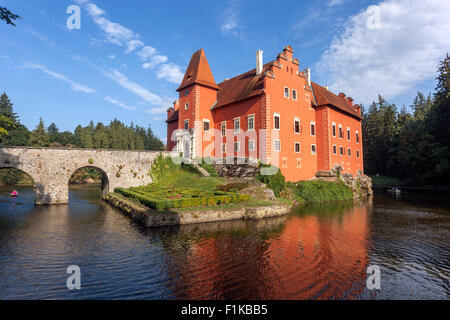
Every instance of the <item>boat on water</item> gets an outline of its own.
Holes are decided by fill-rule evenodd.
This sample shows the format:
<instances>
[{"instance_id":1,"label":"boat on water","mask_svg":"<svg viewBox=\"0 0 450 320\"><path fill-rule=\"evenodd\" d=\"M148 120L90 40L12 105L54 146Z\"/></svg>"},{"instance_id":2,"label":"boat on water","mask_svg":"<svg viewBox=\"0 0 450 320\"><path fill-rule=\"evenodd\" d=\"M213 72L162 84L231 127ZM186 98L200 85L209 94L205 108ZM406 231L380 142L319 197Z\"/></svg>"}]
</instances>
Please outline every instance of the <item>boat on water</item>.
<instances>
[{"instance_id":1,"label":"boat on water","mask_svg":"<svg viewBox=\"0 0 450 320\"><path fill-rule=\"evenodd\" d=\"M14 198L19 196L19 195L18 191L14 190L11 192L11 197L13 197Z\"/></svg>"},{"instance_id":2,"label":"boat on water","mask_svg":"<svg viewBox=\"0 0 450 320\"><path fill-rule=\"evenodd\" d=\"M391 189L387 189L387 192L395 194L401 194L401 190L397 188L393 188Z\"/></svg>"}]
</instances>

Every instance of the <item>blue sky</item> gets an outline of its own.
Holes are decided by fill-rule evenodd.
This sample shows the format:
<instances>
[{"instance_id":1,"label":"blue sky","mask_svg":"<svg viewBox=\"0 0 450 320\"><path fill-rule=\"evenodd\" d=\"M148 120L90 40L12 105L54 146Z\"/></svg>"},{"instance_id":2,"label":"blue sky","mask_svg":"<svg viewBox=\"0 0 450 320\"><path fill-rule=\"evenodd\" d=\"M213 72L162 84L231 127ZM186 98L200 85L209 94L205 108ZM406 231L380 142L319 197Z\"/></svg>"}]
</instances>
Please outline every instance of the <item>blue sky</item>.
<instances>
[{"instance_id":1,"label":"blue sky","mask_svg":"<svg viewBox=\"0 0 450 320\"><path fill-rule=\"evenodd\" d=\"M240 1L142 1L96 0L56 1L52 0L0 1L0 5L24 17L17 21L17 28L0 23L0 89L9 95L22 122L32 130L41 116L47 124L55 122L61 130L73 130L78 124L87 125L90 120L107 124L115 117L128 124L132 122L144 126L150 125L162 140L166 137L165 111L177 97L176 89L193 52L203 47L217 82L255 68L255 50L264 49L264 62L272 61L285 45L290 44L303 69L311 66L313 80L330 87L336 93L343 91L360 103L368 104L380 93L399 106L410 104L418 90L426 92L434 91L437 64L450 49L450 5L448 0L418 1L410 0L364 1L341 0L265 2L256 0ZM67 9L71 4L81 7L81 30L70 30L66 27Z\"/></svg>"}]
</instances>

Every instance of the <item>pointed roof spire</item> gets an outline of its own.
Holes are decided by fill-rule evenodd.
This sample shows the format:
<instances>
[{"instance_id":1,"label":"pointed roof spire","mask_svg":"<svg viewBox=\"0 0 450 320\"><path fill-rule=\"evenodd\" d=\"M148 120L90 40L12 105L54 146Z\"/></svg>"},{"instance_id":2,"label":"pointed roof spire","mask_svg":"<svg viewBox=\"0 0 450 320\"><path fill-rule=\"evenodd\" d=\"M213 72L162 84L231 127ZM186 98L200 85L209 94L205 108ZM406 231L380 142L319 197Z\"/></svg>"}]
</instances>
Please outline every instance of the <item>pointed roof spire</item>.
<instances>
[{"instance_id":1,"label":"pointed roof spire","mask_svg":"<svg viewBox=\"0 0 450 320\"><path fill-rule=\"evenodd\" d=\"M204 50L201 49L193 54L181 84L177 91L180 91L185 88L195 83L199 84L215 89L219 90L220 89L216 84L207 60Z\"/></svg>"}]
</instances>

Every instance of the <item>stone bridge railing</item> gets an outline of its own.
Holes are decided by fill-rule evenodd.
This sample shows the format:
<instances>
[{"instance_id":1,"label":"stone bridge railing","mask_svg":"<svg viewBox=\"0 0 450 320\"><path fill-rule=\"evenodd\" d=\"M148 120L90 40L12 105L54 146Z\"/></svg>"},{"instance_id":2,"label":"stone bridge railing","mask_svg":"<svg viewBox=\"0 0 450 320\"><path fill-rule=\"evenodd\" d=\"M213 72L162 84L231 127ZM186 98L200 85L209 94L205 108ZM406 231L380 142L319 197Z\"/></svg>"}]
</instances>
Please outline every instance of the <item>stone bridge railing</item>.
<instances>
[{"instance_id":1,"label":"stone bridge railing","mask_svg":"<svg viewBox=\"0 0 450 320\"><path fill-rule=\"evenodd\" d=\"M42 148L16 147L0 148L0 168L18 168L33 177L36 189L35 203L39 205L68 203L68 184L73 173L80 168L89 167L97 168L102 173L103 189L104 193L112 192L116 187L128 187L146 185L152 182L150 175L151 163L160 152L150 151L108 150L86 149Z\"/></svg>"}]
</instances>

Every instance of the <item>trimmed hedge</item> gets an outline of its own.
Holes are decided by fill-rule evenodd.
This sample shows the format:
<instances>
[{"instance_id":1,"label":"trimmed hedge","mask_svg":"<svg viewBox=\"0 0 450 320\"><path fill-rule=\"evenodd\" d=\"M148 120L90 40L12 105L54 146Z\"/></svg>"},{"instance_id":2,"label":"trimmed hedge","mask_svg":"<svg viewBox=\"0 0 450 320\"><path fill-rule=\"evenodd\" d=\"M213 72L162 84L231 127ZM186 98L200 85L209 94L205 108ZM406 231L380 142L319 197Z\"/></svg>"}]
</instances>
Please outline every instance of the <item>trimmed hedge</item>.
<instances>
[{"instance_id":1,"label":"trimmed hedge","mask_svg":"<svg viewBox=\"0 0 450 320\"><path fill-rule=\"evenodd\" d=\"M138 188L132 188L128 189L120 188L116 188L114 191L126 197L133 199L150 208L157 210L166 210L172 208L181 208L203 206L211 206L229 203L243 202L250 201L250 196L242 194L217 191L213 192L209 195L202 195L191 197L183 197L171 199L163 198L159 198L160 194L148 194ZM191 192L194 190L187 190Z\"/></svg>"}]
</instances>

